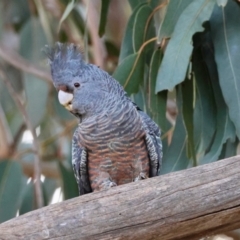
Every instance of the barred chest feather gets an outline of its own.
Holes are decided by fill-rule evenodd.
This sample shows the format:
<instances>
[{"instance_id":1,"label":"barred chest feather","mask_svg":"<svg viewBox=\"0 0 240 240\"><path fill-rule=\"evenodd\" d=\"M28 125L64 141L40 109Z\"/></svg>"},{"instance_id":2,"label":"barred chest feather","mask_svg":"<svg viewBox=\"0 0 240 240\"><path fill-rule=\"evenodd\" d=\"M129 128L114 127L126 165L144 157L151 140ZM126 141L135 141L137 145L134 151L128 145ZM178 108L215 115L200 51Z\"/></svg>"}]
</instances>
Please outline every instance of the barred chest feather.
<instances>
[{"instance_id":1,"label":"barred chest feather","mask_svg":"<svg viewBox=\"0 0 240 240\"><path fill-rule=\"evenodd\" d=\"M136 109L131 104L127 104L114 111L107 111L91 118L79 125L79 137L81 145L86 148L88 157L88 169L91 186L93 190L108 189L110 184L119 185L135 181L149 177L149 159L144 137L145 135L141 118Z\"/></svg>"}]
</instances>

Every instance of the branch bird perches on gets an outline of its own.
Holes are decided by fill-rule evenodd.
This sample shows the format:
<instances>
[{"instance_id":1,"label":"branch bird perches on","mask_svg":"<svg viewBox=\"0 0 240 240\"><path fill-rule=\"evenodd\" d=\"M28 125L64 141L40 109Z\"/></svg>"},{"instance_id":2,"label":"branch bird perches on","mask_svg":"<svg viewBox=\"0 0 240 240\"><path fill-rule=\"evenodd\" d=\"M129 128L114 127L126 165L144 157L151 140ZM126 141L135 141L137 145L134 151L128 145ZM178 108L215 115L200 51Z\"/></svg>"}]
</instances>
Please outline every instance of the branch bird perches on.
<instances>
[{"instance_id":1,"label":"branch bird perches on","mask_svg":"<svg viewBox=\"0 0 240 240\"><path fill-rule=\"evenodd\" d=\"M240 156L236 156L228 159L177 172L172 173L138 182L127 184L112 188L106 191L95 192L36 210L11 220L0 225L0 240L29 239L139 239L159 239L163 240L176 239L199 239L200 237L233 229L240 228Z\"/></svg>"}]
</instances>

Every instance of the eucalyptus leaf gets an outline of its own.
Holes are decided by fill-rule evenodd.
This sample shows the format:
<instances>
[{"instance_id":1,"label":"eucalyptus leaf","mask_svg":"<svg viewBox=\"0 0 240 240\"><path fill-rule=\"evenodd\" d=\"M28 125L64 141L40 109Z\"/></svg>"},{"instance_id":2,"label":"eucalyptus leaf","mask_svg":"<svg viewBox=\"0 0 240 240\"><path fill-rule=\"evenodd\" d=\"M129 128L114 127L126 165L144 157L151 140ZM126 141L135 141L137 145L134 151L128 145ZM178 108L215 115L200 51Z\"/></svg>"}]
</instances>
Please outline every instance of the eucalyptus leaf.
<instances>
[{"instance_id":1,"label":"eucalyptus leaf","mask_svg":"<svg viewBox=\"0 0 240 240\"><path fill-rule=\"evenodd\" d=\"M192 1L193 0L181 0L183 1L170 0L167 7L166 13L163 20L161 25L160 26L158 34L158 41L161 42L163 38L170 38L173 32L175 26L180 16L185 9Z\"/></svg>"},{"instance_id":2,"label":"eucalyptus leaf","mask_svg":"<svg viewBox=\"0 0 240 240\"><path fill-rule=\"evenodd\" d=\"M147 3L147 0L128 0L129 3L132 9L133 10L141 4L143 3Z\"/></svg>"},{"instance_id":3,"label":"eucalyptus leaf","mask_svg":"<svg viewBox=\"0 0 240 240\"><path fill-rule=\"evenodd\" d=\"M6 21L9 25L9 23L14 24L18 28L22 26L30 17L31 16L29 6L30 5L25 3L27 2L24 0L20 0L16 1L8 1L9 6L8 4L9 9L6 11L5 7L0 9L4 10L1 15L2 16L4 16L5 13L6 19ZM6 12L8 13L6 17L6 13ZM3 1L0 2L4 3ZM3 19L2 17L1 19Z\"/></svg>"},{"instance_id":4,"label":"eucalyptus leaf","mask_svg":"<svg viewBox=\"0 0 240 240\"><path fill-rule=\"evenodd\" d=\"M216 6L214 10L213 14L210 20L211 29L211 33L213 41L215 53L215 58L217 65L221 89L226 103L228 107L229 111L230 117L235 126L237 133L238 138L240 138L240 74L239 61L240 63L240 55L238 54L240 51L239 38L240 40L240 30L239 26L240 18L240 9L238 3L234 1L228 1L228 2L225 8Z\"/></svg>"},{"instance_id":5,"label":"eucalyptus leaf","mask_svg":"<svg viewBox=\"0 0 240 240\"><path fill-rule=\"evenodd\" d=\"M180 85L177 92L178 112L178 116L177 116L175 128L173 134L171 143L167 150L167 151L163 156L163 166L161 170L161 173L165 174L174 171L185 169L189 164L189 159L187 156L186 148L187 140L186 130L184 124L182 114L182 96L181 87Z\"/></svg>"},{"instance_id":6,"label":"eucalyptus leaf","mask_svg":"<svg viewBox=\"0 0 240 240\"><path fill-rule=\"evenodd\" d=\"M24 25L21 29L20 34L20 53L23 57L31 62L36 64L39 65L39 61L43 59L43 55L41 51L42 47L46 45L48 42L39 19L35 17L31 17Z\"/></svg>"},{"instance_id":7,"label":"eucalyptus leaf","mask_svg":"<svg viewBox=\"0 0 240 240\"><path fill-rule=\"evenodd\" d=\"M199 161L200 164L204 164L214 162L214 161L218 160L219 157L221 153L223 145L226 141L228 139L230 139L234 137L234 133L235 131L234 126L231 121L226 111L224 112L223 110L222 114L219 114L217 125L217 131L215 135L213 144L212 144L211 148L207 154L202 158Z\"/></svg>"},{"instance_id":8,"label":"eucalyptus leaf","mask_svg":"<svg viewBox=\"0 0 240 240\"><path fill-rule=\"evenodd\" d=\"M208 69L207 68L202 55L202 49L197 47L193 53L192 67L195 79L196 90L196 97L194 111L194 140L196 148L195 148L198 155L200 156L204 155L207 150L212 142L216 128L216 113L217 115L216 105L214 97L214 94ZM213 61L208 62L210 68L214 68L215 63L213 58Z\"/></svg>"},{"instance_id":9,"label":"eucalyptus leaf","mask_svg":"<svg viewBox=\"0 0 240 240\"><path fill-rule=\"evenodd\" d=\"M29 118L33 126L33 127L37 127L43 119L47 109L47 102L48 98L49 86L46 82L42 81L34 76L30 74L25 73L24 76L25 90L27 101L26 108L28 115Z\"/></svg>"},{"instance_id":10,"label":"eucalyptus leaf","mask_svg":"<svg viewBox=\"0 0 240 240\"><path fill-rule=\"evenodd\" d=\"M3 26L4 26L3 22L4 20L2 16L0 19L0 40L2 40ZM3 16L3 8L4 4L1 0L0 5L0 15Z\"/></svg>"},{"instance_id":11,"label":"eucalyptus leaf","mask_svg":"<svg viewBox=\"0 0 240 240\"><path fill-rule=\"evenodd\" d=\"M23 184L22 171L20 164L16 162L8 160L5 160L0 162L0 223L8 220L11 218L15 217L18 210L20 206L22 199L22 192L24 188Z\"/></svg>"},{"instance_id":12,"label":"eucalyptus leaf","mask_svg":"<svg viewBox=\"0 0 240 240\"><path fill-rule=\"evenodd\" d=\"M163 8L165 4L166 4L168 3L164 0L150 0L150 2L149 3L152 8L156 8L160 6L160 4Z\"/></svg>"},{"instance_id":13,"label":"eucalyptus leaf","mask_svg":"<svg viewBox=\"0 0 240 240\"><path fill-rule=\"evenodd\" d=\"M121 64L124 59L130 55L134 53L133 42L133 35L135 20L138 13L141 7L146 6L146 4L141 4L137 7L135 8L129 19L126 27L124 36L122 41L120 53L119 58L119 64Z\"/></svg>"},{"instance_id":14,"label":"eucalyptus leaf","mask_svg":"<svg viewBox=\"0 0 240 240\"><path fill-rule=\"evenodd\" d=\"M228 1L229 0L217 0L217 2L218 6L225 7Z\"/></svg>"},{"instance_id":15,"label":"eucalyptus leaf","mask_svg":"<svg viewBox=\"0 0 240 240\"><path fill-rule=\"evenodd\" d=\"M98 33L101 38L105 32L105 28L107 20L107 15L110 2L110 0L102 0L101 3L101 10L100 21Z\"/></svg>"},{"instance_id":16,"label":"eucalyptus leaf","mask_svg":"<svg viewBox=\"0 0 240 240\"><path fill-rule=\"evenodd\" d=\"M73 9L75 5L75 0L70 0L72 1L68 3L66 8L65 9L63 14L59 22L58 31L59 31L63 22L69 15Z\"/></svg>"},{"instance_id":17,"label":"eucalyptus leaf","mask_svg":"<svg viewBox=\"0 0 240 240\"><path fill-rule=\"evenodd\" d=\"M53 195L55 191L59 186L59 181L56 179L45 177L45 179L43 183L42 182L42 187L43 191L44 201L45 205L47 205L51 202Z\"/></svg>"},{"instance_id":18,"label":"eucalyptus leaf","mask_svg":"<svg viewBox=\"0 0 240 240\"><path fill-rule=\"evenodd\" d=\"M34 210L36 209L36 206L34 190L34 186L32 181L28 182L30 183L25 182L26 185L24 190L22 203L20 208L19 210L19 214L21 215Z\"/></svg>"},{"instance_id":19,"label":"eucalyptus leaf","mask_svg":"<svg viewBox=\"0 0 240 240\"><path fill-rule=\"evenodd\" d=\"M224 145L223 146L222 151L219 157L220 160L223 159L231 157L237 155L237 149L239 141L237 139L234 141L231 140L233 139L228 139Z\"/></svg>"},{"instance_id":20,"label":"eucalyptus leaf","mask_svg":"<svg viewBox=\"0 0 240 240\"><path fill-rule=\"evenodd\" d=\"M46 11L45 10L43 2L40 0L34 0L34 2L36 6L38 13L39 19L42 27L45 33L46 37L47 38L49 43L53 44L53 39L51 30L50 25L49 19Z\"/></svg>"},{"instance_id":21,"label":"eucalyptus leaf","mask_svg":"<svg viewBox=\"0 0 240 240\"><path fill-rule=\"evenodd\" d=\"M150 110L151 116L155 122L159 125L162 131L165 132L167 131L166 112L167 92L168 91L163 91L156 94L155 93L155 89L157 76L157 72L162 60L162 49L158 49L154 51L154 52L151 59L149 75L148 82L148 107Z\"/></svg>"},{"instance_id":22,"label":"eucalyptus leaf","mask_svg":"<svg viewBox=\"0 0 240 240\"><path fill-rule=\"evenodd\" d=\"M193 47L191 42L193 34L203 30L202 24L210 18L213 8L215 4L215 0L193 0L188 6L182 13L177 22L175 26L174 31L172 37L169 42L165 52L163 60L158 73L156 88L156 92L164 90L170 90L185 79L185 77Z\"/></svg>"},{"instance_id":23,"label":"eucalyptus leaf","mask_svg":"<svg viewBox=\"0 0 240 240\"><path fill-rule=\"evenodd\" d=\"M134 20L133 31L132 36L133 46L133 50L134 52L138 52L143 43L147 40L148 40L146 37L149 30L147 29L151 28L151 34L152 38L155 34L152 34L153 31L154 33L154 27L151 20L152 20L151 16L152 10L152 8L147 5L144 5L140 7L136 14L136 16Z\"/></svg>"},{"instance_id":24,"label":"eucalyptus leaf","mask_svg":"<svg viewBox=\"0 0 240 240\"><path fill-rule=\"evenodd\" d=\"M46 111L47 105L49 87L47 83L36 77L28 73L24 73L23 78L24 76L24 82L26 98L27 102L26 107L27 113L34 128L40 123L43 118ZM39 61L42 60L42 55L41 50L44 45L46 45L47 41L44 32L40 23L39 19L33 17L25 24L20 33L21 38L20 45L20 51L21 55L30 61L39 64Z\"/></svg>"},{"instance_id":25,"label":"eucalyptus leaf","mask_svg":"<svg viewBox=\"0 0 240 240\"><path fill-rule=\"evenodd\" d=\"M22 125L24 121L23 120L22 115L17 108L15 103L12 97L6 89L6 87L4 83L3 83L0 78L0 99L1 105L3 109L5 117L9 126L11 130L12 136L15 136L18 132L19 129ZM11 78L10 76L9 80L12 81L17 80L17 78ZM21 86L20 89L21 91Z\"/></svg>"},{"instance_id":26,"label":"eucalyptus leaf","mask_svg":"<svg viewBox=\"0 0 240 240\"><path fill-rule=\"evenodd\" d=\"M187 148L188 158L193 159L193 166L197 165L196 161L196 157L194 139L194 131L193 122L194 102L194 82L193 78L190 79L186 79L181 85L182 92L183 104L182 110L184 122L187 132Z\"/></svg>"},{"instance_id":27,"label":"eucalyptus leaf","mask_svg":"<svg viewBox=\"0 0 240 240\"><path fill-rule=\"evenodd\" d=\"M118 80L120 84L124 87L125 91L129 94L138 92L140 83L143 81L144 71L144 59L143 54L136 53L131 55L124 59L114 72L113 77L117 80Z\"/></svg>"},{"instance_id":28,"label":"eucalyptus leaf","mask_svg":"<svg viewBox=\"0 0 240 240\"><path fill-rule=\"evenodd\" d=\"M140 85L139 90L136 94L132 94L132 98L134 103L136 103L139 108L144 111L145 111L146 108L145 103L146 103L145 98L145 94L144 90L142 86L141 87Z\"/></svg>"},{"instance_id":29,"label":"eucalyptus leaf","mask_svg":"<svg viewBox=\"0 0 240 240\"><path fill-rule=\"evenodd\" d=\"M78 190L77 184L76 182L72 168L67 168L63 163L59 162L59 166L60 172L62 176L63 183L63 187L64 199L66 200L75 197L79 195Z\"/></svg>"},{"instance_id":30,"label":"eucalyptus leaf","mask_svg":"<svg viewBox=\"0 0 240 240\"><path fill-rule=\"evenodd\" d=\"M229 117L228 113L228 109L224 100L221 89L219 84L219 80L218 76L216 63L214 62L213 47L209 39L208 44L203 44L202 50L203 58L206 63L208 70L213 90L216 106L217 111L216 116L217 121L216 124L216 130L212 144L207 153L199 161L200 164L209 163L218 160L219 156L221 153L223 145L229 138L231 141L235 141L235 129L233 124Z\"/></svg>"}]
</instances>

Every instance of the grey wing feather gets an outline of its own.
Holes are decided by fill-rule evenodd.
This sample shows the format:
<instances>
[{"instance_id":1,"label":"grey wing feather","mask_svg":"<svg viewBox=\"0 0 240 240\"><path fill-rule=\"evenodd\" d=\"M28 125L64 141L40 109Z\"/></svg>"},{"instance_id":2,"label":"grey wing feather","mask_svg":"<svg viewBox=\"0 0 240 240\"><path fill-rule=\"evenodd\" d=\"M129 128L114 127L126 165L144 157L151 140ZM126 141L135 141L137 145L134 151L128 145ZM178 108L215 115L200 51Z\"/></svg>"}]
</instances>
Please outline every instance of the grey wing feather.
<instances>
[{"instance_id":1,"label":"grey wing feather","mask_svg":"<svg viewBox=\"0 0 240 240\"><path fill-rule=\"evenodd\" d=\"M161 133L159 128L157 125L148 115L137 108L140 115L142 119L143 125L144 128L146 132L145 141L147 146L148 152L150 159L150 177L152 177L160 175L160 171L162 163L162 144L160 136Z\"/></svg>"},{"instance_id":2,"label":"grey wing feather","mask_svg":"<svg viewBox=\"0 0 240 240\"><path fill-rule=\"evenodd\" d=\"M84 148L80 147L78 139L78 129L75 130L72 141L72 163L75 176L78 186L80 196L81 195L92 192L92 191L89 180L87 165L87 152Z\"/></svg>"}]
</instances>

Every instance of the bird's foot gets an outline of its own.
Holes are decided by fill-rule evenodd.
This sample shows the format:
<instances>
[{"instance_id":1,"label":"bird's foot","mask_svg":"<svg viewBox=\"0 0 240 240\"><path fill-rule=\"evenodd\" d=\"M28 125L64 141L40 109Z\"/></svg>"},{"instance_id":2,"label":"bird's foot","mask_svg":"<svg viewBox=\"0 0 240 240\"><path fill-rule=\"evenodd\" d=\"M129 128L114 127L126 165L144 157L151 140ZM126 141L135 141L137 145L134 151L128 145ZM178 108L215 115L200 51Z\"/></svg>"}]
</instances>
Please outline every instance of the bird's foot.
<instances>
[{"instance_id":1,"label":"bird's foot","mask_svg":"<svg viewBox=\"0 0 240 240\"><path fill-rule=\"evenodd\" d=\"M135 182L148 178L146 174L142 172L134 179L134 183Z\"/></svg>"},{"instance_id":2,"label":"bird's foot","mask_svg":"<svg viewBox=\"0 0 240 240\"><path fill-rule=\"evenodd\" d=\"M107 179L103 181L99 187L99 190L106 190L111 188L117 186L117 184L109 179Z\"/></svg>"}]
</instances>

